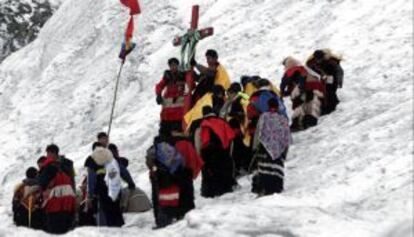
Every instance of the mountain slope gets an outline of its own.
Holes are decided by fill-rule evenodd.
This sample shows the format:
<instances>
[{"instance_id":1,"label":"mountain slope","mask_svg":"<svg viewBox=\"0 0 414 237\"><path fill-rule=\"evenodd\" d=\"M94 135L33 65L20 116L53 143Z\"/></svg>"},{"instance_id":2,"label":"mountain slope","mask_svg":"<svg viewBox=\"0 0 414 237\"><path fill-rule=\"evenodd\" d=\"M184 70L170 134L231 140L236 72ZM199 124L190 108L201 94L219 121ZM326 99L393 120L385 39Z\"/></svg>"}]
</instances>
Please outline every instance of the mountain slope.
<instances>
[{"instance_id":1,"label":"mountain slope","mask_svg":"<svg viewBox=\"0 0 414 237\"><path fill-rule=\"evenodd\" d=\"M157 130L159 109L155 104L153 87L166 67L166 60L171 56L178 56L179 50L171 46L173 35L184 33L189 24L191 4L197 3L201 5L200 27L215 26L215 35L200 42L197 61L204 62L203 53L208 48L218 49L221 61L235 82L242 74L259 74L278 84L283 72L280 63L285 56L294 55L303 60L316 48L330 47L344 55L345 85L339 92L341 103L336 112L321 119L318 127L294 135L294 144L289 151L285 194L256 199L249 192L249 178L241 179L242 189L217 199L204 199L197 195L196 208L182 221L163 230L152 231L152 213L127 217L127 227L120 230L80 228L68 235L89 236L97 230L101 236L136 234L146 235L201 236L381 236L396 225L412 219L413 144L412 55L412 6L405 0L364 1L360 0L336 1L307 1L289 2L276 0L235 1L188 1L179 4L175 1L161 0L157 1L141 1L142 13L136 20L137 27L135 34L138 47L130 56L125 64L111 137L124 155L130 158L134 179L149 193L150 188L144 163L145 149L149 147ZM54 142L81 168L96 133L106 129L116 74L119 66L117 56L127 18L127 10L116 1L97 1L67 0L46 24L35 41L7 58L0 66L0 128L2 148L0 154L1 205L0 209L1 231L8 235L43 234L13 227L10 215L10 203L13 187L23 176L26 167L33 165L48 143Z\"/></svg>"}]
</instances>

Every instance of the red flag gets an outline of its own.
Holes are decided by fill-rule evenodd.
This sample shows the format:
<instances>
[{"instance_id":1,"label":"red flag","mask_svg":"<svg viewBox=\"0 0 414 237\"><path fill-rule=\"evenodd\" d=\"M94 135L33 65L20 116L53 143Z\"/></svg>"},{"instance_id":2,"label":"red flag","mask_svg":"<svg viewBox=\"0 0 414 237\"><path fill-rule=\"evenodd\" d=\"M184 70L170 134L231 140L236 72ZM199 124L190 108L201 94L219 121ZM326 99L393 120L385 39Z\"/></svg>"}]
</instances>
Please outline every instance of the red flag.
<instances>
[{"instance_id":1,"label":"red flag","mask_svg":"<svg viewBox=\"0 0 414 237\"><path fill-rule=\"evenodd\" d=\"M120 0L122 4L128 7L129 9L130 7L130 15L140 14L139 13L141 12L140 7L138 1L139 0Z\"/></svg>"},{"instance_id":2,"label":"red flag","mask_svg":"<svg viewBox=\"0 0 414 237\"><path fill-rule=\"evenodd\" d=\"M134 29L134 22L133 17L131 14L129 22L127 26L127 28L125 34L125 39L128 40L131 38L132 38Z\"/></svg>"},{"instance_id":3,"label":"red flag","mask_svg":"<svg viewBox=\"0 0 414 237\"><path fill-rule=\"evenodd\" d=\"M130 19L125 32L125 40L122 45L120 55L119 53L119 58L122 58L120 59L125 60L127 55L136 47L135 43L131 42L132 36L133 36L134 24L133 16L131 14Z\"/></svg>"}]
</instances>

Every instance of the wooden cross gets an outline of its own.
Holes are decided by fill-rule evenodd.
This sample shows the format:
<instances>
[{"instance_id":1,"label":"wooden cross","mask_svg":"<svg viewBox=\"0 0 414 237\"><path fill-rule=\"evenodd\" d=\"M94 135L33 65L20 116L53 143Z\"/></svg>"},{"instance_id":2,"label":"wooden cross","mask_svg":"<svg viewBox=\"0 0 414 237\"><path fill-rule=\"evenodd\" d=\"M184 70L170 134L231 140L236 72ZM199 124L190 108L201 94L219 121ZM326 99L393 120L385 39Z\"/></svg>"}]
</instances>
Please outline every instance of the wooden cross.
<instances>
[{"instance_id":1,"label":"wooden cross","mask_svg":"<svg viewBox=\"0 0 414 237\"><path fill-rule=\"evenodd\" d=\"M200 37L200 40L205 38L214 34L214 27L208 27L197 31L198 26L199 14L199 6L195 4L192 8L192 13L190 27L187 32L187 33L181 36L174 37L173 44L175 46L181 46L183 51L184 50L189 39L198 33ZM191 93L193 89L192 87L194 79L193 76L193 68L185 68L186 72L185 73L186 88L187 87L184 97L184 115L191 109L192 105L191 97ZM183 130L186 131L186 125L183 120ZM190 62L181 62L185 67L185 64ZM188 41L187 42L183 42L183 40L187 40ZM191 50L189 47L187 50Z\"/></svg>"}]
</instances>

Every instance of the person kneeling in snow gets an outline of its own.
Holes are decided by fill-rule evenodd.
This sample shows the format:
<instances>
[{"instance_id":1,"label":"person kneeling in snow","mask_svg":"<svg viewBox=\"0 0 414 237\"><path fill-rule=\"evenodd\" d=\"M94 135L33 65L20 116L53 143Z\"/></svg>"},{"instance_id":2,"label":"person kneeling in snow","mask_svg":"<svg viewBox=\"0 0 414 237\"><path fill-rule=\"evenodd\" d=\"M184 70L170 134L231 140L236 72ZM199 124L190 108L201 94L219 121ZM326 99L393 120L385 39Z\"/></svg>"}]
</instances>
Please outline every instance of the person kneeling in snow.
<instances>
[{"instance_id":1,"label":"person kneeling in snow","mask_svg":"<svg viewBox=\"0 0 414 237\"><path fill-rule=\"evenodd\" d=\"M13 210L13 220L17 226L25 226L30 227L36 229L42 229L44 217L43 216L43 211L41 208L41 195L37 179L38 172L36 168L31 167L26 170L26 177L21 184L18 185L14 193L12 206Z\"/></svg>"},{"instance_id":2,"label":"person kneeling in snow","mask_svg":"<svg viewBox=\"0 0 414 237\"><path fill-rule=\"evenodd\" d=\"M286 158L288 147L292 141L291 135L287 118L278 113L278 101L275 99L268 100L269 112L265 112L260 116L254 138L253 146L254 154L254 159L257 163L257 168L253 184L252 191L257 193L261 196L275 193L279 193L283 191L284 177L284 161Z\"/></svg>"}]
</instances>

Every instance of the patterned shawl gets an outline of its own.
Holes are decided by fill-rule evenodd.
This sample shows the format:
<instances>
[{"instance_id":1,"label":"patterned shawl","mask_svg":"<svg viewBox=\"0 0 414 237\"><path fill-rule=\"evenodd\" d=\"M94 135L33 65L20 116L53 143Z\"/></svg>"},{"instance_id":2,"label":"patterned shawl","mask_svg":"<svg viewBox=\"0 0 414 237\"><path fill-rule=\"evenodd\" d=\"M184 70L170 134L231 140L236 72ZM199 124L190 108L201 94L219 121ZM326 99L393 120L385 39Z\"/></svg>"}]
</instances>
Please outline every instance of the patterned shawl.
<instances>
[{"instance_id":1,"label":"patterned shawl","mask_svg":"<svg viewBox=\"0 0 414 237\"><path fill-rule=\"evenodd\" d=\"M259 119L255 136L257 140L261 143L270 155L273 160L277 160L287 147L292 143L292 139L288 121L285 117L275 112L266 112L261 115Z\"/></svg>"}]
</instances>

